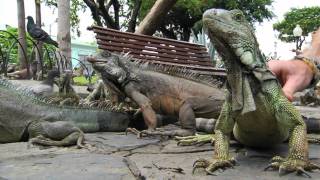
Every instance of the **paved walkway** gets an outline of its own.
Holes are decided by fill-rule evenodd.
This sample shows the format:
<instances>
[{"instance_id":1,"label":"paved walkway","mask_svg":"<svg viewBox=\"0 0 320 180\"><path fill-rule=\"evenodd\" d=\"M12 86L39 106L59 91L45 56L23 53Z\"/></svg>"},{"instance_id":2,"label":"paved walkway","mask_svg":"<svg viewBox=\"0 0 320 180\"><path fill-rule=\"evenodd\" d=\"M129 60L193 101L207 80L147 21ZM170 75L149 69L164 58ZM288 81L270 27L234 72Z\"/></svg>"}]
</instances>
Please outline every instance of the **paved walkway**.
<instances>
[{"instance_id":1,"label":"paved walkway","mask_svg":"<svg viewBox=\"0 0 320 180\"><path fill-rule=\"evenodd\" d=\"M270 159L275 155L285 155L287 152L287 144L282 144L274 149L264 150L251 149L245 148L234 142L232 144L231 151L238 161L239 165L232 169L225 170L224 172L217 172L215 177L205 175L204 170L198 169L193 176L192 171L192 165L194 161L200 158L211 159L214 148L210 145L181 147L176 145L175 140L162 140L155 138L138 139L133 135L127 135L116 133L105 132L101 133L86 134L86 142L94 146L91 151L84 149L78 149L74 147L62 148L53 147L49 148L37 147L24 142L4 144L0 144L0 179L10 179L14 180L19 179L23 180L32 179L43 180L50 179L54 180L89 179L103 180L108 179L134 179L140 175L140 179L174 179L261 179L302 179L293 173L280 178L277 171L263 171ZM313 162L320 163L320 146L316 145L310 145L310 158ZM320 179L320 171L316 171L310 175L315 179Z\"/></svg>"},{"instance_id":2,"label":"paved walkway","mask_svg":"<svg viewBox=\"0 0 320 180\"><path fill-rule=\"evenodd\" d=\"M154 137L138 139L132 134L126 135L122 133L102 132L97 133L86 134L86 143L91 144L93 146L90 150L73 147L60 148L54 147L45 148L31 145L26 142L4 144L0 144L0 179L19 180L35 179L40 180L68 180L93 179L97 180L122 179L165 179L182 179L186 180L193 179L237 179L241 180L254 179L264 179L268 180L281 179L303 179L304 177L298 176L294 173L281 177L280 178L277 171L262 171L268 164L270 159L275 155L281 155L285 156L287 153L287 144L284 143L272 149L263 150L246 148L232 141L231 152L236 158L239 164L233 169L228 169L222 172L217 172L215 176L211 176L205 175L204 171L200 169L192 175L192 165L194 161L200 158L211 159L213 152L213 147L208 144L201 146L177 146L175 141L158 137ZM320 145L315 145L311 144L309 156L312 161L320 164ZM314 108L300 107L302 112L309 117L319 117L320 113L319 108ZM320 171L316 171L309 174L315 179L320 179ZM166 128L178 128L172 125Z\"/></svg>"}]
</instances>

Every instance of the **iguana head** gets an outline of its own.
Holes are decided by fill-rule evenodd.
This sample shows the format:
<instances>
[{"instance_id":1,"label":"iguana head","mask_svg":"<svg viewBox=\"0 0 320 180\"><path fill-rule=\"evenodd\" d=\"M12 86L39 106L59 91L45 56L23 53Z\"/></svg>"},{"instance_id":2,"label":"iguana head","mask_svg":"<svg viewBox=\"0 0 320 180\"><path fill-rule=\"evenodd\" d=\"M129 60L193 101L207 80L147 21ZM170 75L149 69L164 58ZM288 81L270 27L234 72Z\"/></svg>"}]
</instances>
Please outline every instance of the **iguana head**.
<instances>
[{"instance_id":1,"label":"iguana head","mask_svg":"<svg viewBox=\"0 0 320 180\"><path fill-rule=\"evenodd\" d=\"M88 57L88 59L87 60L93 64L93 68L99 73L101 74L101 77L105 84L109 86L114 90L117 92L120 92L120 89L129 82L128 81L132 80L132 74L133 74L130 69L129 65L125 60L120 58L125 58L125 57L106 52L104 52L94 57Z\"/></svg>"},{"instance_id":2,"label":"iguana head","mask_svg":"<svg viewBox=\"0 0 320 180\"><path fill-rule=\"evenodd\" d=\"M253 68L256 66L261 66L265 62L261 62L260 55L258 49L258 44L255 37L253 29L249 23L246 19L242 11L238 10L231 10L231 11L219 9L211 9L206 11L203 15L203 24L205 28L210 39L224 60L240 60L240 63L244 65L249 68Z\"/></svg>"},{"instance_id":3,"label":"iguana head","mask_svg":"<svg viewBox=\"0 0 320 180\"><path fill-rule=\"evenodd\" d=\"M121 61L120 62L119 56L113 56L109 54L105 53L95 57L90 57L95 59L91 61L95 63L93 63L93 68L100 73L102 78L105 80L110 81L116 84L121 84L127 77L126 67L125 67Z\"/></svg>"}]
</instances>

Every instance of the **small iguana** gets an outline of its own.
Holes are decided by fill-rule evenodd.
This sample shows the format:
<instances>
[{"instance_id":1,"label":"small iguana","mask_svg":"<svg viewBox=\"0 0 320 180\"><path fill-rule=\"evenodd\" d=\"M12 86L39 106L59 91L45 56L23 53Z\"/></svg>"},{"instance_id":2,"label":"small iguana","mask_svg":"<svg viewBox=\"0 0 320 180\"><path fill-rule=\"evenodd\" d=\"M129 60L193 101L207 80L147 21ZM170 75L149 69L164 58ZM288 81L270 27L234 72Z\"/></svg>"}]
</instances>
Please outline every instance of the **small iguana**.
<instances>
[{"instance_id":1,"label":"small iguana","mask_svg":"<svg viewBox=\"0 0 320 180\"><path fill-rule=\"evenodd\" d=\"M179 136L194 135L196 128L196 117L209 118L217 118L223 101L224 91L216 86L214 82L206 81L200 82L201 78L191 78L187 79L187 75L180 77L173 75L175 73L167 74L162 72L154 66L145 64L139 65L131 62L129 57L105 52L95 57L90 58L87 60L93 63L93 67L100 75L105 84L116 92L124 97L129 97L132 101L138 105L142 112L145 123L148 127L147 131L142 132L146 134L154 134L174 136L179 135ZM156 114L171 115L178 117L183 130L165 132L159 132L155 131L157 124Z\"/></svg>"},{"instance_id":2,"label":"small iguana","mask_svg":"<svg viewBox=\"0 0 320 180\"><path fill-rule=\"evenodd\" d=\"M213 160L209 161L202 159L196 161L194 168L206 168L207 173L211 174L218 169L223 169L234 166L236 160L229 153L229 140L232 132L236 140L247 146L264 148L276 145L289 139L289 151L287 159L279 156L272 158L272 163L265 169L279 169L279 173L290 172L295 171L300 174L304 174L308 175L305 170L320 169L318 165L311 163L308 159L308 143L306 137L306 125L297 109L290 103L284 95L280 85L276 78L266 66L264 57L259 50L257 41L253 30L240 10L230 10L212 9L206 11L203 15L203 23L212 42L224 61L227 73L227 95L220 114L216 124L213 137L215 141L215 150Z\"/></svg>"}]
</instances>

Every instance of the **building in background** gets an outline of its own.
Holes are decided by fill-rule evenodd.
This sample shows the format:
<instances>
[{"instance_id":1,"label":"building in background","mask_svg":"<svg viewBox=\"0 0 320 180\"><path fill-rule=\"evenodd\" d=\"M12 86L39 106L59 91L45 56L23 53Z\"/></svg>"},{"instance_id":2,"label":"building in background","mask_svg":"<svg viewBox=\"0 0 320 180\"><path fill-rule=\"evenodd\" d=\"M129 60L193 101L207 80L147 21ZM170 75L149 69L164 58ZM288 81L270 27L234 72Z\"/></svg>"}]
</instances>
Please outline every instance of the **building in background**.
<instances>
[{"instance_id":1,"label":"building in background","mask_svg":"<svg viewBox=\"0 0 320 180\"><path fill-rule=\"evenodd\" d=\"M96 44L90 43L86 43L78 41L74 39L73 38L71 43L72 55L72 63L73 67L79 66L79 64L78 60L83 61L85 60L83 59L87 56L96 54L98 49Z\"/></svg>"},{"instance_id":2,"label":"building in background","mask_svg":"<svg viewBox=\"0 0 320 180\"><path fill-rule=\"evenodd\" d=\"M84 69L84 73L88 74L91 75L93 71L92 64L86 61L86 57L92 55L96 54L98 49L96 44L86 43L78 41L74 39L72 39L71 44L72 60L72 64L73 68L77 67L81 68L81 63L78 61L81 61L87 68L88 69ZM82 74L84 75L86 74Z\"/></svg>"}]
</instances>

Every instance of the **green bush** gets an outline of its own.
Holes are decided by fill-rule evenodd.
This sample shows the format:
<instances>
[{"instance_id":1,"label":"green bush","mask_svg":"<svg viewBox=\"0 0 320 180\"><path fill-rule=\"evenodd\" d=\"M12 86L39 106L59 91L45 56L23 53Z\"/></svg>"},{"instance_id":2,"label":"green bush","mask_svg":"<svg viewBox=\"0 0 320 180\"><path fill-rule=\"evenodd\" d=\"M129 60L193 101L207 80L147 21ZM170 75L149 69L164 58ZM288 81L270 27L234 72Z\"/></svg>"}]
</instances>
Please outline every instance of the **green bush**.
<instances>
[{"instance_id":1,"label":"green bush","mask_svg":"<svg viewBox=\"0 0 320 180\"><path fill-rule=\"evenodd\" d=\"M0 32L0 47L4 56L8 56L7 55L10 57L4 57L8 59L9 59L9 63L14 63L18 64L20 63L18 60L18 44L12 36L5 32ZM34 46L31 40L29 39L32 39L30 35L27 32L26 36L27 40L27 57L29 60L29 62L35 58L35 56L36 50L33 51L33 55L31 56L32 51ZM6 31L10 33L17 38L18 38L18 29L10 26L6 26ZM45 44L47 45L44 46L46 46L48 50L53 52L55 49L56 48L52 45ZM49 59L47 54L45 54L44 57L44 65L46 65L49 63ZM45 50L43 47L43 51ZM17 43L14 45L12 44Z\"/></svg>"},{"instance_id":2,"label":"green bush","mask_svg":"<svg viewBox=\"0 0 320 180\"><path fill-rule=\"evenodd\" d=\"M83 76L76 76L78 77L74 77L73 80L75 85L81 86L85 86L89 84L89 78L88 80ZM97 79L98 81L98 76L92 76L91 78L91 82L92 84L96 83Z\"/></svg>"}]
</instances>

